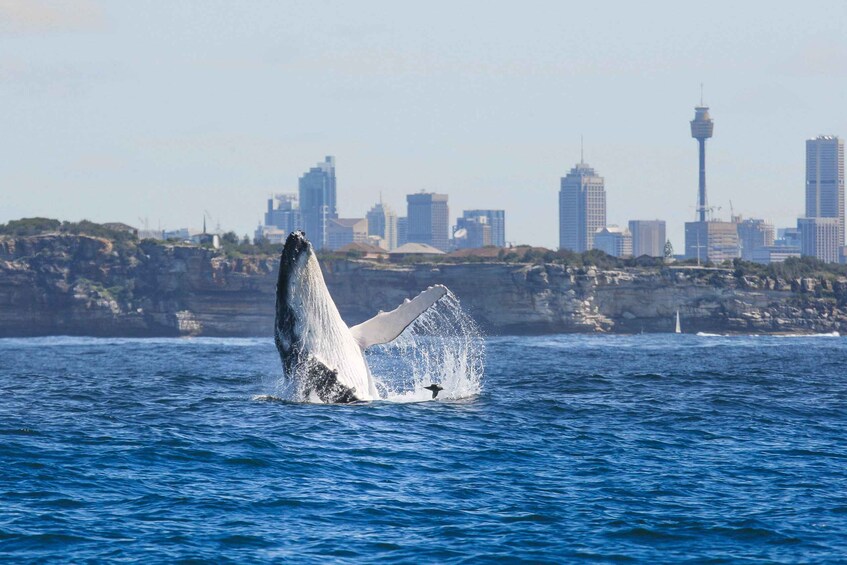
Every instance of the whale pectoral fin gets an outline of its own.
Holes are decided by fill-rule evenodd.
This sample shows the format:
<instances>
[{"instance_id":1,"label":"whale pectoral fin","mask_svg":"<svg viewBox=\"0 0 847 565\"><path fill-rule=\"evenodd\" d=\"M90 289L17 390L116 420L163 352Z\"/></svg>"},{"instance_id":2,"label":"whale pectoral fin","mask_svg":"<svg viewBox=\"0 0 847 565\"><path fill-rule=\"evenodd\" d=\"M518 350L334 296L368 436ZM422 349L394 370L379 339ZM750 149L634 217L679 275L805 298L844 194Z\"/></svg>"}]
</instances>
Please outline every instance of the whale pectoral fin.
<instances>
[{"instance_id":1,"label":"whale pectoral fin","mask_svg":"<svg viewBox=\"0 0 847 565\"><path fill-rule=\"evenodd\" d=\"M358 343L363 350L371 346L390 342L395 339L416 319L447 293L447 288L441 285L435 285L422 292L412 300L406 302L389 312L382 312L369 320L351 328L351 332Z\"/></svg>"}]
</instances>

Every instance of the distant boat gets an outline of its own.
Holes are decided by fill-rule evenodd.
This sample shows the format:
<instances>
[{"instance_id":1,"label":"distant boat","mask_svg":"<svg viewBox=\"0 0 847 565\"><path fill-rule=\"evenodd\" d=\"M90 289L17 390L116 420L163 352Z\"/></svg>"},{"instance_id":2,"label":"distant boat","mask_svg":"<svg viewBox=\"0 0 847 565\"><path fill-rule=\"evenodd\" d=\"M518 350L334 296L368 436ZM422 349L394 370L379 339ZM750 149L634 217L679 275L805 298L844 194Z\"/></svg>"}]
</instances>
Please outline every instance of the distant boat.
<instances>
[{"instance_id":1,"label":"distant boat","mask_svg":"<svg viewBox=\"0 0 847 565\"><path fill-rule=\"evenodd\" d=\"M679 314L679 310L676 311L676 316L675 333L679 334L683 333L681 331L680 317Z\"/></svg>"}]
</instances>

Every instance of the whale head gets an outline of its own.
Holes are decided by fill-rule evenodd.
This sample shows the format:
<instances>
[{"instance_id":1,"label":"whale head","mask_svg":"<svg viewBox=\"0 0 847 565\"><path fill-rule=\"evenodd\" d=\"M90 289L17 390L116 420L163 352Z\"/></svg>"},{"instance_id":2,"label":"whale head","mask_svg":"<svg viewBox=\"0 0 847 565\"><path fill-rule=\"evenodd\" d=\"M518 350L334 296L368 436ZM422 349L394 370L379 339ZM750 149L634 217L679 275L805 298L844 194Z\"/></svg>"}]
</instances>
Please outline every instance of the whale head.
<instances>
[{"instance_id":1,"label":"whale head","mask_svg":"<svg viewBox=\"0 0 847 565\"><path fill-rule=\"evenodd\" d=\"M314 249L302 231L294 231L288 236L281 254L277 290L275 341L281 357L286 376L302 383L304 392L315 391L320 399L326 402L344 402L356 399L369 399L373 388L362 350L343 321L328 290Z\"/></svg>"},{"instance_id":2,"label":"whale head","mask_svg":"<svg viewBox=\"0 0 847 565\"><path fill-rule=\"evenodd\" d=\"M286 270L290 271L303 266L302 262L308 259L309 255L313 253L312 244L307 240L304 231L297 230L290 233L286 240L281 256L281 270Z\"/></svg>"}]
</instances>

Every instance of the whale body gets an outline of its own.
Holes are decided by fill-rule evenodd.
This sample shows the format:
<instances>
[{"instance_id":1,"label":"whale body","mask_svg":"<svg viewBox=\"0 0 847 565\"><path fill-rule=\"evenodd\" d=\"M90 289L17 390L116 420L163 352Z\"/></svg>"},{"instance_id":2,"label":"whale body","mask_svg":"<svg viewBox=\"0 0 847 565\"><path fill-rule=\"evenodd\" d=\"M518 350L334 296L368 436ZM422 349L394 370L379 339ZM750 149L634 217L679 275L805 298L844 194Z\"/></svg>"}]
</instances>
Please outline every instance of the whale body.
<instances>
[{"instance_id":1,"label":"whale body","mask_svg":"<svg viewBox=\"0 0 847 565\"><path fill-rule=\"evenodd\" d=\"M276 296L275 342L280 355L286 377L297 382L301 393L307 400L329 403L343 403L372 400L379 397L364 355L368 347L392 341L417 318L448 292L445 286L437 285L429 288L412 300L408 300L391 312L382 312L369 320L351 328L344 323L329 293L312 246L301 230L289 234L281 254Z\"/></svg>"}]
</instances>

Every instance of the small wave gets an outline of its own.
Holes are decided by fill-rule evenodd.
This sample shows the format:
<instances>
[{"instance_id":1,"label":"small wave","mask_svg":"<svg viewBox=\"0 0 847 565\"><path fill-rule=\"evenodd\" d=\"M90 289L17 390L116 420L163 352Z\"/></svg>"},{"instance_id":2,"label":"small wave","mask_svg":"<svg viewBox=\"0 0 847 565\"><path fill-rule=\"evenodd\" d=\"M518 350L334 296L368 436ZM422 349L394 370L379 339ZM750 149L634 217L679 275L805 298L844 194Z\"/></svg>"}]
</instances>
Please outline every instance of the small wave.
<instances>
[{"instance_id":1,"label":"small wave","mask_svg":"<svg viewBox=\"0 0 847 565\"><path fill-rule=\"evenodd\" d=\"M787 334L779 334L774 337L791 338L822 338L841 337L839 331L832 331L834 332L822 333L817 333L805 334L801 333Z\"/></svg>"}]
</instances>

